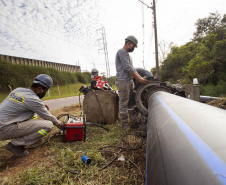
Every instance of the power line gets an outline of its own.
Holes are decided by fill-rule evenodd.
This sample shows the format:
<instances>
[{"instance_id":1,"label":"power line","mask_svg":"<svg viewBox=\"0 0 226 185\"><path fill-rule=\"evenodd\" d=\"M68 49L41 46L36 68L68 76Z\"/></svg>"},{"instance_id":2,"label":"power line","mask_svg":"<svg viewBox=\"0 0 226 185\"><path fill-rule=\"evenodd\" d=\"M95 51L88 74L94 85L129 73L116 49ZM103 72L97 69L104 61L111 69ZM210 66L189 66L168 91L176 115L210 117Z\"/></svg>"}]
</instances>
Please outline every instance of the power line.
<instances>
[{"instance_id":1,"label":"power line","mask_svg":"<svg viewBox=\"0 0 226 185\"><path fill-rule=\"evenodd\" d=\"M141 7L142 11L142 28L143 42L143 62L142 60L143 64L143 68L145 69L144 60L144 6L142 3Z\"/></svg>"},{"instance_id":2,"label":"power line","mask_svg":"<svg viewBox=\"0 0 226 185\"><path fill-rule=\"evenodd\" d=\"M145 5L148 7L146 8L151 8L153 10L154 20L154 26L155 42L155 53L156 67L156 71L157 79L159 79L159 67L158 52L158 45L157 32L157 28L156 13L156 7L155 0L153 0L153 6L151 7L146 4L143 2L139 0L137 1L139 1Z\"/></svg>"},{"instance_id":3,"label":"power line","mask_svg":"<svg viewBox=\"0 0 226 185\"><path fill-rule=\"evenodd\" d=\"M142 60L143 64L144 70L145 68L145 25L144 16L145 18L144 11L144 5L148 7L149 8L153 8L149 6L142 1L138 0L143 4L141 4L142 16L142 21L143 37L143 62ZM150 50L148 50L147 56L148 60L150 57L151 48L153 35L154 32L152 32L152 35L149 36L150 44L148 44L149 47L147 48L150 48ZM153 25L150 26L153 27Z\"/></svg>"},{"instance_id":4,"label":"power line","mask_svg":"<svg viewBox=\"0 0 226 185\"><path fill-rule=\"evenodd\" d=\"M153 31L149 38L150 42L150 49L147 56L149 57L147 58L150 58L151 52L151 47L153 39L154 33L154 28ZM152 28L153 28L153 27L152 26Z\"/></svg>"},{"instance_id":5,"label":"power line","mask_svg":"<svg viewBox=\"0 0 226 185\"><path fill-rule=\"evenodd\" d=\"M139 1L143 4L147 6L147 8L153 8L147 5L147 4L140 0L137 1Z\"/></svg>"}]
</instances>

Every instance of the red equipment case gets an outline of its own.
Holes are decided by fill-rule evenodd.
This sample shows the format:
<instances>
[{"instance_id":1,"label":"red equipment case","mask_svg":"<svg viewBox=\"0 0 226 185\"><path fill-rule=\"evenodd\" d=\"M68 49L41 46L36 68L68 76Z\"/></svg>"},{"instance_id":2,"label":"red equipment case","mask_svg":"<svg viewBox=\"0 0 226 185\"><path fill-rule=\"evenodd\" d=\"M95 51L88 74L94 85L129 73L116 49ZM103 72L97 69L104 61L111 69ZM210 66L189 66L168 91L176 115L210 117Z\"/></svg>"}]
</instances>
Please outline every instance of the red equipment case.
<instances>
[{"instance_id":1,"label":"red equipment case","mask_svg":"<svg viewBox=\"0 0 226 185\"><path fill-rule=\"evenodd\" d=\"M85 142L86 136L86 127L83 122L83 119L80 117L78 117L74 119L69 118L68 122L65 126L64 131L64 142L71 141L84 140Z\"/></svg>"}]
</instances>

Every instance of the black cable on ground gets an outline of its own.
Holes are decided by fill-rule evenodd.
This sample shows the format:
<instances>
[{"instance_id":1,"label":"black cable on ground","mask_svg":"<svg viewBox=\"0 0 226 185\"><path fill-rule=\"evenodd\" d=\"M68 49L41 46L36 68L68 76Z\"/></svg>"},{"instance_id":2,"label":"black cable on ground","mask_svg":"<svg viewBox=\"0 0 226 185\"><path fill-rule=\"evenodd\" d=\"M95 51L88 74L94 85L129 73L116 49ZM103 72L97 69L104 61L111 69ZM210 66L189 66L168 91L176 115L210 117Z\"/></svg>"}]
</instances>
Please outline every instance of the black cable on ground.
<instances>
[{"instance_id":1,"label":"black cable on ground","mask_svg":"<svg viewBox=\"0 0 226 185\"><path fill-rule=\"evenodd\" d=\"M104 129L108 131L109 133L109 129L105 127L104 127L101 125L99 125L93 122L88 122L91 124L85 124L88 125L93 125Z\"/></svg>"},{"instance_id":2,"label":"black cable on ground","mask_svg":"<svg viewBox=\"0 0 226 185\"><path fill-rule=\"evenodd\" d=\"M129 135L133 135L139 137L141 140L140 146L139 144L136 148L128 148L121 146L107 146L99 148L97 149L100 150L106 148L118 148L126 150L136 150L140 148L143 144L143 137L140 136L136 134L125 134L123 137L122 135L121 142L123 138Z\"/></svg>"},{"instance_id":3,"label":"black cable on ground","mask_svg":"<svg viewBox=\"0 0 226 185\"><path fill-rule=\"evenodd\" d=\"M109 162L109 163L98 170L96 171L99 172L111 165L118 157L120 155L124 155L120 152L123 150L136 150L140 148L143 144L143 137L140 136L136 134L126 134L122 136L120 140L122 143L123 138L127 137L125 136L133 135L139 137L141 140L141 144L134 148L129 148L121 146L106 146L96 149L100 152L108 152L117 154L113 160ZM58 134L62 132L60 131L58 132L57 132L51 136L43 143L35 147L29 148L27 149L33 149L38 147L46 143L47 142L51 145L49 146L55 147L61 149L71 149L69 148L56 146L52 145L50 141L51 139L52 138ZM67 172L69 172L76 175L80 174L80 172L74 171L69 170L63 167L60 163L58 159L57 153L55 156L56 162L59 167L63 169ZM144 177L141 171L137 165L128 158L124 156L130 162L138 169L142 177L142 178L144 182ZM68 120L71 116L73 119L73 115L66 114L62 114L57 117L57 119L63 118L61 117L66 116L67 116ZM117 152L109 150L102 150L106 148L117 148L121 149ZM106 128L95 123L92 123L92 125L94 125L104 129L108 131L110 130ZM66 117L64 121L64 122L66 121ZM63 124L65 125L65 123Z\"/></svg>"},{"instance_id":4,"label":"black cable on ground","mask_svg":"<svg viewBox=\"0 0 226 185\"><path fill-rule=\"evenodd\" d=\"M60 164L58 160L57 155L55 155L55 158L57 162L56 162L59 167L63 169L68 173L69 172L73 174L78 175L80 174L80 172L72 171L65 168Z\"/></svg>"},{"instance_id":5,"label":"black cable on ground","mask_svg":"<svg viewBox=\"0 0 226 185\"><path fill-rule=\"evenodd\" d=\"M142 177L142 178L144 182L144 177L141 171L137 165L128 158L124 156L121 152L122 149L127 150L136 150L140 148L143 144L143 138L141 136L134 134L125 134L125 135L121 137L121 142L123 138L129 135L134 135L140 138L141 138L141 143L138 147L132 148L128 148L120 146L107 146L96 149L100 152L109 152L117 154L114 159L109 162L109 163L98 170L96 171L99 172L111 165L118 157L120 155L122 155L138 169ZM63 169L67 172L69 172L73 174L77 174L76 175L80 174L80 172L74 171L69 170L63 167L60 163L57 157L57 155L55 155L55 158L57 162L56 162L59 167ZM59 133L59 132L55 134L48 139L49 144L54 147L56 147L62 149L68 149L65 147L61 147L55 146L50 143L50 139L55 136L55 135ZM109 147L114 148L119 148L120 150L121 151L117 152L109 150L102 150L105 148L111 148Z\"/></svg>"},{"instance_id":6,"label":"black cable on ground","mask_svg":"<svg viewBox=\"0 0 226 185\"><path fill-rule=\"evenodd\" d=\"M58 157L56 153L55 156L56 162L59 167L63 169L67 172L69 172L76 175L80 174L80 173L76 171L72 171L65 168L61 165L58 159ZM50 145L50 146L55 147L61 149L69 149L71 148L56 146L51 144L50 139L51 141L51 137L52 138L58 134L62 132L60 131L56 133L55 134L48 138L48 140L47 140Z\"/></svg>"},{"instance_id":7,"label":"black cable on ground","mask_svg":"<svg viewBox=\"0 0 226 185\"><path fill-rule=\"evenodd\" d=\"M50 139L60 133L62 132L60 131L56 133L55 134L48 138L48 140L47 140L50 146L55 147L61 149L66 149L68 148L64 147L55 146L50 143Z\"/></svg>"},{"instance_id":8,"label":"black cable on ground","mask_svg":"<svg viewBox=\"0 0 226 185\"><path fill-rule=\"evenodd\" d=\"M109 166L118 158L119 154L117 154L113 160L109 162L109 163L98 170L98 172L101 171ZM101 152L102 152L107 150L98 150ZM120 151L118 152L121 152L121 148Z\"/></svg>"},{"instance_id":9,"label":"black cable on ground","mask_svg":"<svg viewBox=\"0 0 226 185\"><path fill-rule=\"evenodd\" d=\"M70 114L62 114L57 117L58 120L64 116L70 116Z\"/></svg>"},{"instance_id":10,"label":"black cable on ground","mask_svg":"<svg viewBox=\"0 0 226 185\"><path fill-rule=\"evenodd\" d=\"M141 148L141 147L143 144L143 137L140 136L136 134L125 134L125 135L121 137L121 142L123 138L129 135L134 135L140 138L141 140L140 146L139 144L138 147L132 148L128 148L120 146L107 146L96 149L102 152L109 152L117 154L117 156L108 164L102 168L100 169L102 170L104 169L113 163L115 159L118 159L116 158L120 155L122 155L126 158L125 159L129 160L129 162L131 162L139 171L142 177L143 182L145 182L145 179L139 167L132 161L128 158L124 156L121 152L121 148L122 149L127 150L136 150L140 148ZM120 150L119 152L117 152L109 150L102 150L105 148L119 148Z\"/></svg>"},{"instance_id":11,"label":"black cable on ground","mask_svg":"<svg viewBox=\"0 0 226 185\"><path fill-rule=\"evenodd\" d=\"M104 151L115 153L118 154L111 162L102 168L100 169L102 170L104 169L113 163L115 159L118 159L116 158L120 155L122 155L121 152L122 149L127 150L136 150L140 148L141 148L141 147L143 144L143 138L140 136L136 134L126 134L122 136L120 140L122 141L123 138L129 135L134 135L139 137L140 139L141 137L141 143L138 147L134 148L128 148L120 146L107 146L99 148L97 150L105 152ZM118 152L116 152L108 150L102 150L105 148L118 148L121 150ZM127 158L132 164L134 164L135 167L137 167L141 174L144 181L144 178L138 166L129 159ZM123 156L126 158L124 155Z\"/></svg>"},{"instance_id":12,"label":"black cable on ground","mask_svg":"<svg viewBox=\"0 0 226 185\"><path fill-rule=\"evenodd\" d=\"M56 162L58 166L62 168L67 172L69 172L73 174L80 174L80 172L74 171L69 170L63 167L58 160L57 155L56 153L55 158L57 162ZM68 149L70 148L63 147L55 146L50 143L51 138L55 136L59 133L61 132L62 131L55 133L55 134L50 137L49 136L48 143L51 145L49 146L55 147L61 149ZM117 160L118 154L113 160L106 165L100 169L99 168L98 172L104 169L114 162L115 160L116 158ZM119 153L121 151L120 149Z\"/></svg>"},{"instance_id":13,"label":"black cable on ground","mask_svg":"<svg viewBox=\"0 0 226 185\"><path fill-rule=\"evenodd\" d=\"M139 167L133 162L128 158L124 156L125 158L126 159L130 161L128 162L131 162L139 171L141 175L144 182L145 182L144 176L143 175ZM103 152L108 152L115 153L119 155L123 155L119 152L117 152L109 150L102 150ZM101 150L100 150L100 151L101 151Z\"/></svg>"}]
</instances>

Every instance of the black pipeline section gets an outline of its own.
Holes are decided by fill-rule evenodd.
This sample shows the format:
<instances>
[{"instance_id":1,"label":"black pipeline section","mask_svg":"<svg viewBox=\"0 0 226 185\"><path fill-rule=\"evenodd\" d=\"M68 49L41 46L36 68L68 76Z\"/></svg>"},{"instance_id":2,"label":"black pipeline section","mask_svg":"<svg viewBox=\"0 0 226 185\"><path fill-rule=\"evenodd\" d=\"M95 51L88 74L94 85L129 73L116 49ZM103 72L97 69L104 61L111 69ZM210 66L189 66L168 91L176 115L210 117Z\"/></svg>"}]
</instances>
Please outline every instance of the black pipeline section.
<instances>
[{"instance_id":1,"label":"black pipeline section","mask_svg":"<svg viewBox=\"0 0 226 185\"><path fill-rule=\"evenodd\" d=\"M204 96L200 96L199 102L200 100L200 102L204 102L204 103L216 100L220 100L223 99L218 97Z\"/></svg>"},{"instance_id":2,"label":"black pipeline section","mask_svg":"<svg viewBox=\"0 0 226 185\"><path fill-rule=\"evenodd\" d=\"M151 185L211 185L226 184L226 111L215 107L191 100L165 92L159 91L150 96L148 108L147 141L146 184Z\"/></svg>"}]
</instances>

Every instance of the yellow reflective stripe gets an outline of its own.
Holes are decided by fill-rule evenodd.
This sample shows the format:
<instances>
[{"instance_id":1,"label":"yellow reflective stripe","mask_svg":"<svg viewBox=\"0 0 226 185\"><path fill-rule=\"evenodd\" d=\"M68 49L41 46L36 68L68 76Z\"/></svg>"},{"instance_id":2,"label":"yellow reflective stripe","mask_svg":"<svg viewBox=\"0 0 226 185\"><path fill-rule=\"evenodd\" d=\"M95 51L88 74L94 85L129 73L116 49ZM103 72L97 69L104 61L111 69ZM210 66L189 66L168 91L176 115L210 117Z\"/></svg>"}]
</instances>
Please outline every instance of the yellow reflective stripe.
<instances>
[{"instance_id":1,"label":"yellow reflective stripe","mask_svg":"<svg viewBox=\"0 0 226 185\"><path fill-rule=\"evenodd\" d=\"M42 128L42 130L45 134L49 134L44 130Z\"/></svg>"},{"instance_id":2,"label":"yellow reflective stripe","mask_svg":"<svg viewBox=\"0 0 226 185\"><path fill-rule=\"evenodd\" d=\"M38 117L38 115L36 114L30 119L37 119Z\"/></svg>"},{"instance_id":3,"label":"yellow reflective stripe","mask_svg":"<svg viewBox=\"0 0 226 185\"><path fill-rule=\"evenodd\" d=\"M44 130L42 129L38 131L41 135L44 135L42 136L49 134Z\"/></svg>"},{"instance_id":4,"label":"yellow reflective stripe","mask_svg":"<svg viewBox=\"0 0 226 185\"><path fill-rule=\"evenodd\" d=\"M42 135L46 135L41 132L42 131L37 131Z\"/></svg>"}]
</instances>

